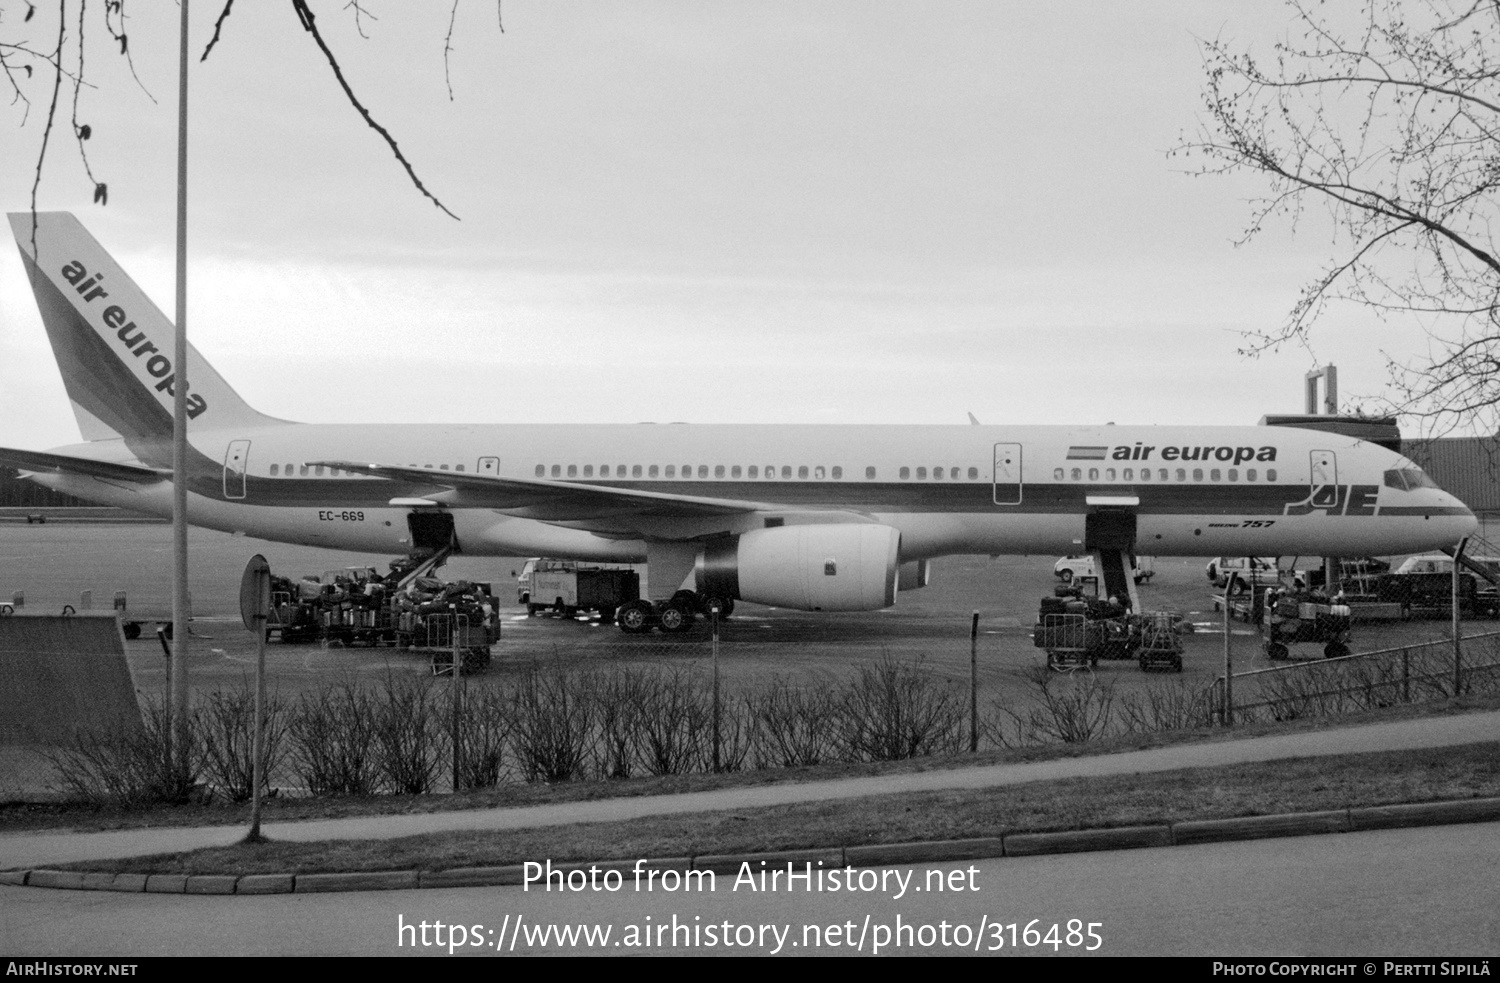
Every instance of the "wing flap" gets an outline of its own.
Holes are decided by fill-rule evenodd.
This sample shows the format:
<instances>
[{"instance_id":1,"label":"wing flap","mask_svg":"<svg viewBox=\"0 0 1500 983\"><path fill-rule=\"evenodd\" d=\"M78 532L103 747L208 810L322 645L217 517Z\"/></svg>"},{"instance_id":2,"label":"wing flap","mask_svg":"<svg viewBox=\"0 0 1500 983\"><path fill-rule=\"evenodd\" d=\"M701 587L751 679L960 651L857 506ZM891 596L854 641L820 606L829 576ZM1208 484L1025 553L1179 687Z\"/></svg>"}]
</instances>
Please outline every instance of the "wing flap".
<instances>
[{"instance_id":1,"label":"wing flap","mask_svg":"<svg viewBox=\"0 0 1500 983\"><path fill-rule=\"evenodd\" d=\"M344 461L322 461L313 463L394 480L426 484L441 490L431 496L433 500L457 507L489 507L522 517L548 521L578 521L620 516L676 518L725 516L778 510L774 503L680 495L556 480L505 477L390 465L366 464Z\"/></svg>"}]
</instances>

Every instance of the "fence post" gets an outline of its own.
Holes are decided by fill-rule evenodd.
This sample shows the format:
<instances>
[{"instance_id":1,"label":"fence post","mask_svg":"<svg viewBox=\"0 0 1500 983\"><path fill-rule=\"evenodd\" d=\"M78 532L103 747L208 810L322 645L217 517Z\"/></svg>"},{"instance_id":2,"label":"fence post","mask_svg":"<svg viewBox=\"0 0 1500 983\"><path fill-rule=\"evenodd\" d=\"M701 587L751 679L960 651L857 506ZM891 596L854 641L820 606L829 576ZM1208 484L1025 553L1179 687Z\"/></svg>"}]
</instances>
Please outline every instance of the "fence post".
<instances>
[{"instance_id":1,"label":"fence post","mask_svg":"<svg viewBox=\"0 0 1500 983\"><path fill-rule=\"evenodd\" d=\"M1406 648L1402 648L1402 661L1403 671L1402 682L1403 702L1411 703L1410 692L1410 651Z\"/></svg>"},{"instance_id":2,"label":"fence post","mask_svg":"<svg viewBox=\"0 0 1500 983\"><path fill-rule=\"evenodd\" d=\"M461 702L463 692L461 681L462 669L461 634L456 604L450 603L451 620L450 631L450 639L452 650L452 683L451 698L452 702L451 729L453 788L454 793L460 792L461 772Z\"/></svg>"},{"instance_id":3,"label":"fence post","mask_svg":"<svg viewBox=\"0 0 1500 983\"><path fill-rule=\"evenodd\" d=\"M970 703L970 753L976 753L978 746L977 678L977 639L980 613L976 610L972 613L971 636L971 680Z\"/></svg>"},{"instance_id":4,"label":"fence post","mask_svg":"<svg viewBox=\"0 0 1500 983\"><path fill-rule=\"evenodd\" d=\"M1222 602L1223 606L1223 625L1224 683L1222 725L1228 727L1233 725L1232 661L1230 631L1230 596L1238 575L1230 574L1226 581Z\"/></svg>"},{"instance_id":5,"label":"fence post","mask_svg":"<svg viewBox=\"0 0 1500 983\"><path fill-rule=\"evenodd\" d=\"M720 605L716 599L710 603L710 611L712 622L712 723L713 737L712 758L713 772L717 775L721 770L721 729L720 706L719 651L719 625Z\"/></svg>"}]
</instances>

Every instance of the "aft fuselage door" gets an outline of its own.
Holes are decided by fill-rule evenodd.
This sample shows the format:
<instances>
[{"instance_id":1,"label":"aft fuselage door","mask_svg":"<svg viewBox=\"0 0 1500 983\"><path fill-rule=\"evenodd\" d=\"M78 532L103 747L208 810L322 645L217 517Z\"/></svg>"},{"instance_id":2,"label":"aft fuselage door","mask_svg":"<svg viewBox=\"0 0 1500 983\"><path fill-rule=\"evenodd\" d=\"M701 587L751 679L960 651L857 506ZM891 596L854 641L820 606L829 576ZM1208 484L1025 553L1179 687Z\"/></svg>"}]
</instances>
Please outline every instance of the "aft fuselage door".
<instances>
[{"instance_id":1,"label":"aft fuselage door","mask_svg":"<svg viewBox=\"0 0 1500 983\"><path fill-rule=\"evenodd\" d=\"M994 448L994 491L993 500L995 504L1008 505L1021 504L1023 489L1022 446L1018 443L995 443Z\"/></svg>"},{"instance_id":2,"label":"aft fuselage door","mask_svg":"<svg viewBox=\"0 0 1500 983\"><path fill-rule=\"evenodd\" d=\"M250 440L234 440L229 443L224 461L223 482L223 494L226 499L244 499L246 495L246 473Z\"/></svg>"},{"instance_id":3,"label":"aft fuselage door","mask_svg":"<svg viewBox=\"0 0 1500 983\"><path fill-rule=\"evenodd\" d=\"M482 475L494 476L498 475L498 469L500 461L499 457L483 457L478 460L477 472Z\"/></svg>"},{"instance_id":4,"label":"aft fuselage door","mask_svg":"<svg viewBox=\"0 0 1500 983\"><path fill-rule=\"evenodd\" d=\"M1310 494L1311 504L1315 506L1331 505L1338 501L1338 479L1336 454L1329 450L1315 450L1310 453Z\"/></svg>"}]
</instances>

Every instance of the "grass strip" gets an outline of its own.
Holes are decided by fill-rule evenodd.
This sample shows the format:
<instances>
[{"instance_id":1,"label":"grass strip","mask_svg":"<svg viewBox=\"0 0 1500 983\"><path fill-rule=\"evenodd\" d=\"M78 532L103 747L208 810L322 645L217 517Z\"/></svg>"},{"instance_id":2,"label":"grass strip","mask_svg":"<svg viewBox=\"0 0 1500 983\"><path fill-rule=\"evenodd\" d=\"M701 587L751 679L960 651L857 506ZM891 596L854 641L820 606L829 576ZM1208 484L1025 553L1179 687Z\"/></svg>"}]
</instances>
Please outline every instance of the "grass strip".
<instances>
[{"instance_id":1,"label":"grass strip","mask_svg":"<svg viewBox=\"0 0 1500 983\"><path fill-rule=\"evenodd\" d=\"M648 817L621 822L587 823L513 831L443 832L390 840L348 840L307 843L276 842L125 859L88 861L59 868L131 873L222 874L349 872L384 870L436 870L520 863L529 860L578 861L746 852L1007 835L1011 833L1085 829L1500 796L1500 741L1464 746L1297 759L1159 773L1046 781L988 789L896 794L737 811Z\"/></svg>"}]
</instances>

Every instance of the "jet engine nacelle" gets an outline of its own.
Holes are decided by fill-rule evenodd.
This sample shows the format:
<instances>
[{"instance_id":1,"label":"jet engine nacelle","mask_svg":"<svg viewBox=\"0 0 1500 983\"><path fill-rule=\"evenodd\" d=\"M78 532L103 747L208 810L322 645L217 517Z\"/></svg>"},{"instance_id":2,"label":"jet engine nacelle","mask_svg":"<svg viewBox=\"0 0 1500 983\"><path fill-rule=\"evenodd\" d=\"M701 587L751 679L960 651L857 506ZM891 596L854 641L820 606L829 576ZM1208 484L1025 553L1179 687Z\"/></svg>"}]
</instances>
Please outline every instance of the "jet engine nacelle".
<instances>
[{"instance_id":1,"label":"jet engine nacelle","mask_svg":"<svg viewBox=\"0 0 1500 983\"><path fill-rule=\"evenodd\" d=\"M894 605L898 578L897 556L901 533L892 527L876 524L833 524L825 525L795 525L757 530L709 544L696 570L696 582L699 594L740 599L755 603L806 610L841 611L876 610Z\"/></svg>"}]
</instances>

